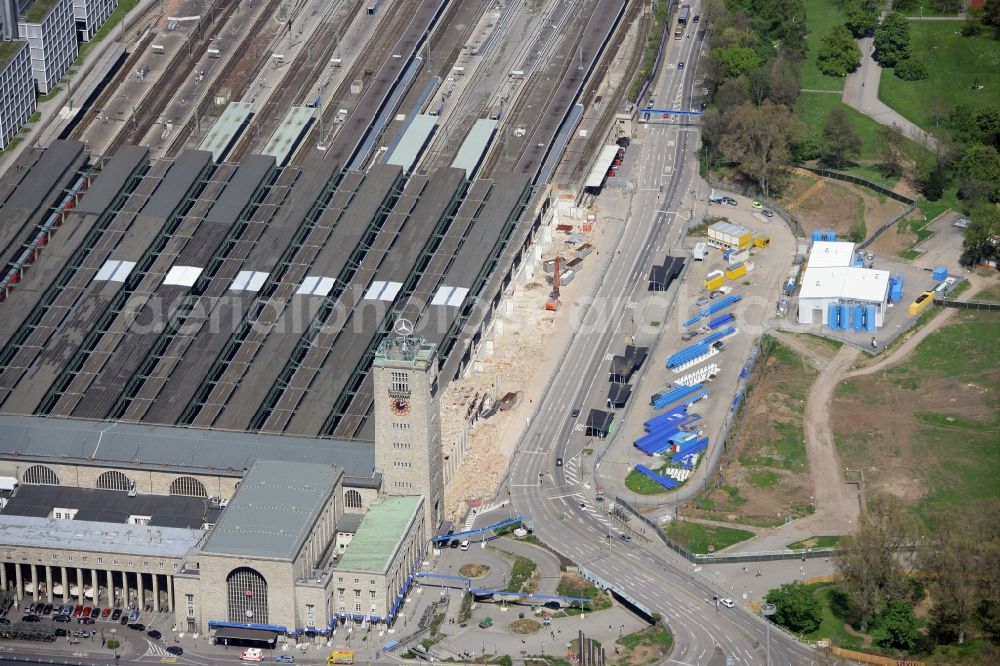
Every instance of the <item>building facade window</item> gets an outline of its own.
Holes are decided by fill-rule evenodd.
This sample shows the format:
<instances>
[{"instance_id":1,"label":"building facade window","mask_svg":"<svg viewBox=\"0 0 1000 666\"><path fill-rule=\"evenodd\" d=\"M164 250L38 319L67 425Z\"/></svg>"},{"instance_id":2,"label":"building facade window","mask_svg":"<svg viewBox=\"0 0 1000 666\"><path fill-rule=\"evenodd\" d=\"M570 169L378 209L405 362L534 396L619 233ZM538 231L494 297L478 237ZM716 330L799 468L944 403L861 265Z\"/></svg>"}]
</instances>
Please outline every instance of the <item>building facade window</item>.
<instances>
[{"instance_id":1,"label":"building facade window","mask_svg":"<svg viewBox=\"0 0 1000 666\"><path fill-rule=\"evenodd\" d=\"M362 605L360 602L355 604L355 611L357 612L361 612L362 610Z\"/></svg>"},{"instance_id":2,"label":"building facade window","mask_svg":"<svg viewBox=\"0 0 1000 666\"><path fill-rule=\"evenodd\" d=\"M60 485L59 479L56 473L51 469L43 465L34 465L27 468L22 476L22 482L26 484L47 485Z\"/></svg>"},{"instance_id":3,"label":"building facade window","mask_svg":"<svg viewBox=\"0 0 1000 666\"><path fill-rule=\"evenodd\" d=\"M409 423L401 422L393 422L392 426L394 430L409 430Z\"/></svg>"},{"instance_id":4,"label":"building facade window","mask_svg":"<svg viewBox=\"0 0 1000 666\"><path fill-rule=\"evenodd\" d=\"M394 441L393 446L396 449L410 449L411 447L411 443L395 442Z\"/></svg>"},{"instance_id":5,"label":"building facade window","mask_svg":"<svg viewBox=\"0 0 1000 666\"><path fill-rule=\"evenodd\" d=\"M187 616L189 618L195 618L194 605L194 594L186 594Z\"/></svg>"},{"instance_id":6,"label":"building facade window","mask_svg":"<svg viewBox=\"0 0 1000 666\"><path fill-rule=\"evenodd\" d=\"M359 492L353 489L349 489L345 491L345 506L348 508L353 508L357 509L362 508L362 498Z\"/></svg>"},{"instance_id":7,"label":"building facade window","mask_svg":"<svg viewBox=\"0 0 1000 666\"><path fill-rule=\"evenodd\" d=\"M121 472L117 471L108 471L99 476L96 483L96 487L100 489L122 491L131 491L134 487L134 482Z\"/></svg>"},{"instance_id":8,"label":"building facade window","mask_svg":"<svg viewBox=\"0 0 1000 666\"><path fill-rule=\"evenodd\" d=\"M207 497L207 492L205 486L199 480L189 476L183 476L175 479L171 484L169 488L169 495L175 495L201 497Z\"/></svg>"},{"instance_id":9,"label":"building facade window","mask_svg":"<svg viewBox=\"0 0 1000 666\"><path fill-rule=\"evenodd\" d=\"M374 600L376 597L376 591L372 590L370 590L370 598Z\"/></svg>"},{"instance_id":10,"label":"building facade window","mask_svg":"<svg viewBox=\"0 0 1000 666\"><path fill-rule=\"evenodd\" d=\"M410 462L402 461L394 461L393 466L398 469L402 468L403 469L407 469L412 467L412 464Z\"/></svg>"},{"instance_id":11,"label":"building facade window","mask_svg":"<svg viewBox=\"0 0 1000 666\"><path fill-rule=\"evenodd\" d=\"M391 381L390 390L391 394L400 394L407 395L410 393L408 373L405 372L393 371L390 376Z\"/></svg>"},{"instance_id":12,"label":"building facade window","mask_svg":"<svg viewBox=\"0 0 1000 666\"><path fill-rule=\"evenodd\" d=\"M308 628L315 628L315 604L307 604L305 608L306 608L306 612L305 625Z\"/></svg>"},{"instance_id":13,"label":"building facade window","mask_svg":"<svg viewBox=\"0 0 1000 666\"><path fill-rule=\"evenodd\" d=\"M103 557L98 557L97 559L97 563L99 564L103 564Z\"/></svg>"},{"instance_id":14,"label":"building facade window","mask_svg":"<svg viewBox=\"0 0 1000 666\"><path fill-rule=\"evenodd\" d=\"M231 571L227 578L228 616L230 622L268 624L268 587L265 578L257 571L248 567L241 567Z\"/></svg>"},{"instance_id":15,"label":"building facade window","mask_svg":"<svg viewBox=\"0 0 1000 666\"><path fill-rule=\"evenodd\" d=\"M74 509L57 507L52 509L52 518L63 520L73 520L78 512L78 509Z\"/></svg>"}]
</instances>

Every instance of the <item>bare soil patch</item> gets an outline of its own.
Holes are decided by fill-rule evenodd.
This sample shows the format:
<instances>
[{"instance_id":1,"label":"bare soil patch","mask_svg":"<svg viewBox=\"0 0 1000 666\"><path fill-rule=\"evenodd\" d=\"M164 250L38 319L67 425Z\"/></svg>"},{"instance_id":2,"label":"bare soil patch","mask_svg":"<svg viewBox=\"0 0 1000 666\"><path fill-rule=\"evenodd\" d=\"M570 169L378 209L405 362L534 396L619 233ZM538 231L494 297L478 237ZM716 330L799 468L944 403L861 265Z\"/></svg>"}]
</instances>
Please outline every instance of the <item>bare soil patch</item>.
<instances>
[{"instance_id":1,"label":"bare soil patch","mask_svg":"<svg viewBox=\"0 0 1000 666\"><path fill-rule=\"evenodd\" d=\"M722 461L720 486L698 498L682 510L684 516L764 527L780 526L789 517L800 517L812 513L811 499L813 491L805 452L803 418L806 394L820 370L836 352L836 347L821 339L795 335L796 349L773 338L767 338L770 349L755 366L742 419L732 439L733 445Z\"/></svg>"},{"instance_id":2,"label":"bare soil patch","mask_svg":"<svg viewBox=\"0 0 1000 666\"><path fill-rule=\"evenodd\" d=\"M490 568L486 565L475 563L469 563L460 567L459 572L460 575L468 578L478 578L484 576L489 572Z\"/></svg>"},{"instance_id":3,"label":"bare soil patch","mask_svg":"<svg viewBox=\"0 0 1000 666\"><path fill-rule=\"evenodd\" d=\"M876 195L865 188L833 180L824 180L822 185L816 188L793 209L805 233L819 230L836 232L845 238L859 222L864 221L867 236L905 210L905 206L897 201ZM890 231L884 234L873 244L873 248L880 253L894 254L910 246L915 238L912 233L906 232L897 234ZM787 205L797 200L807 190L807 177L794 173L791 186L782 201Z\"/></svg>"},{"instance_id":4,"label":"bare soil patch","mask_svg":"<svg viewBox=\"0 0 1000 666\"><path fill-rule=\"evenodd\" d=\"M507 628L511 633L519 635L529 635L537 633L541 628L542 625L538 622L530 619L520 619L512 622L507 625Z\"/></svg>"}]
</instances>

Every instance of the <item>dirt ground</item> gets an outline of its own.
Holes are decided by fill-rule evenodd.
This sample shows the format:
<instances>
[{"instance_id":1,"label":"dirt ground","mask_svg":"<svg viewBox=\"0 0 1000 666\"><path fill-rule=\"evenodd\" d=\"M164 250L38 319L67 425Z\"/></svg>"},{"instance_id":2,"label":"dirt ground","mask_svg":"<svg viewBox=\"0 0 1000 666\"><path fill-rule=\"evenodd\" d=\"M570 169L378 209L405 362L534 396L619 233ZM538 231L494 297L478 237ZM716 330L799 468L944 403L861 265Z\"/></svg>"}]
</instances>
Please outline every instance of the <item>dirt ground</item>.
<instances>
[{"instance_id":1,"label":"dirt ground","mask_svg":"<svg viewBox=\"0 0 1000 666\"><path fill-rule=\"evenodd\" d=\"M815 230L834 231L845 238L861 219L865 222L867 236L905 210L905 206L897 201L876 195L861 187L837 181L819 178L807 172L796 171L792 174L786 194L782 201L798 218L803 230L808 234ZM874 251L892 255L910 247L916 236L906 231L899 233L886 232L872 246Z\"/></svg>"},{"instance_id":2,"label":"dirt ground","mask_svg":"<svg viewBox=\"0 0 1000 666\"><path fill-rule=\"evenodd\" d=\"M733 441L732 452L725 457L722 469L723 485L682 511L686 517L741 523L761 527L778 526L789 516L800 517L809 513L814 493L802 440L804 423L805 398L811 384L833 357L836 348L818 338L779 334L782 347L755 368L743 420Z\"/></svg>"}]
</instances>

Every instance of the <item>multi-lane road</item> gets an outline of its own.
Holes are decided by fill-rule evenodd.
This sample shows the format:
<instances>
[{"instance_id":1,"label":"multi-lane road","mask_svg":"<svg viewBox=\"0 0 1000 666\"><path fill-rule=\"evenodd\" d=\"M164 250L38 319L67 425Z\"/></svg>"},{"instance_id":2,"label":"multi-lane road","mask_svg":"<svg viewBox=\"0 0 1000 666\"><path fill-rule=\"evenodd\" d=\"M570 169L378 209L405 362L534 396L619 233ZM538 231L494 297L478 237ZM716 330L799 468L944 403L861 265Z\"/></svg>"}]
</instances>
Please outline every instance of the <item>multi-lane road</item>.
<instances>
[{"instance_id":1,"label":"multi-lane road","mask_svg":"<svg viewBox=\"0 0 1000 666\"><path fill-rule=\"evenodd\" d=\"M575 433L578 420L586 418L587 407L602 401L594 392L604 392L608 354L620 353L624 336L631 334L633 314L645 306L648 269L678 242L685 220L677 219L697 173L697 133L681 125L641 125L629 156L634 189L611 267L589 303L563 358L543 395L536 400L536 408L513 459L508 482L512 501L521 514L530 517L540 538L600 577L618 586L641 603L662 614L674 633L675 644L669 663L706 664L732 656L737 663L765 663L765 624L743 609L717 609L711 602L714 585L688 562L672 553L660 554L634 540L627 543L617 539L619 530L584 492L583 479L573 478L584 440ZM689 109L697 62L704 44L692 26L683 40L670 40L664 67L652 94L658 108ZM771 664L808 664L818 659L813 650L774 630L770 637ZM572 409L582 410L577 420L571 417ZM686 63L682 70L675 66L680 60ZM557 457L567 462L557 467Z\"/></svg>"}]
</instances>

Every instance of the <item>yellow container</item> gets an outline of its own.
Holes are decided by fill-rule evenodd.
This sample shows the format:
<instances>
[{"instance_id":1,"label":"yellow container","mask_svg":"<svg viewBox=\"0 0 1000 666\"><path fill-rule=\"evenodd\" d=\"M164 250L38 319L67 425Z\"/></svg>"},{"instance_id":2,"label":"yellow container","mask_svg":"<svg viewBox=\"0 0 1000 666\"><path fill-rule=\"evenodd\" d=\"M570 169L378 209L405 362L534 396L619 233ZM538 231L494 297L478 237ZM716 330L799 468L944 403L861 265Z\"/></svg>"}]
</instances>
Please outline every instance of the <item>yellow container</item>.
<instances>
[{"instance_id":1,"label":"yellow container","mask_svg":"<svg viewBox=\"0 0 1000 666\"><path fill-rule=\"evenodd\" d=\"M746 265L742 263L732 267L725 272L725 277L730 280L735 280L745 275L746 273Z\"/></svg>"},{"instance_id":2,"label":"yellow container","mask_svg":"<svg viewBox=\"0 0 1000 666\"><path fill-rule=\"evenodd\" d=\"M748 232L738 237L738 247L741 249L745 249L750 247L752 240L752 234Z\"/></svg>"},{"instance_id":3,"label":"yellow container","mask_svg":"<svg viewBox=\"0 0 1000 666\"><path fill-rule=\"evenodd\" d=\"M711 272L707 275L704 283L705 289L710 291L717 289L723 285L724 281L724 275L722 271L716 270Z\"/></svg>"},{"instance_id":4,"label":"yellow container","mask_svg":"<svg viewBox=\"0 0 1000 666\"><path fill-rule=\"evenodd\" d=\"M755 236L753 240L753 246L760 248L768 247L770 241L769 237L763 236Z\"/></svg>"},{"instance_id":5,"label":"yellow container","mask_svg":"<svg viewBox=\"0 0 1000 666\"><path fill-rule=\"evenodd\" d=\"M930 291L927 291L918 296L916 300L909 305L908 310L908 314L911 316L916 316L923 312L929 305L933 303L934 297L934 292Z\"/></svg>"}]
</instances>

